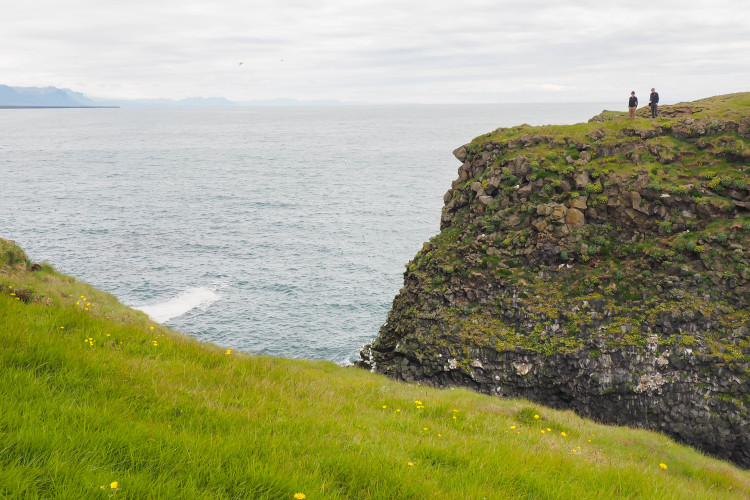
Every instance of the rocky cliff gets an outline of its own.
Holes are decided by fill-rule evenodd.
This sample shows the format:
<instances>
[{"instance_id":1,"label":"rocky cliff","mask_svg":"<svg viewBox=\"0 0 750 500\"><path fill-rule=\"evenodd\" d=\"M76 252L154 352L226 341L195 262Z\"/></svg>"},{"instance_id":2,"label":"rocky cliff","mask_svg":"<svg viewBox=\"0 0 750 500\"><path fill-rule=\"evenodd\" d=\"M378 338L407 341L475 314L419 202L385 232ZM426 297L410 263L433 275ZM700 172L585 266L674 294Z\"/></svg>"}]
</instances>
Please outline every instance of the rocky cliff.
<instances>
[{"instance_id":1,"label":"rocky cliff","mask_svg":"<svg viewBox=\"0 0 750 500\"><path fill-rule=\"evenodd\" d=\"M624 113L606 112L581 125L501 128L478 138L453 152L462 164L445 200L440 230L408 264L403 286L377 339L363 350L361 365L394 378L435 386L464 386L497 396L522 397L558 408L568 408L596 420L657 430L748 468L750 462L750 92L661 107L661 117L652 121L642 109L637 120L629 121Z\"/></svg>"}]
</instances>

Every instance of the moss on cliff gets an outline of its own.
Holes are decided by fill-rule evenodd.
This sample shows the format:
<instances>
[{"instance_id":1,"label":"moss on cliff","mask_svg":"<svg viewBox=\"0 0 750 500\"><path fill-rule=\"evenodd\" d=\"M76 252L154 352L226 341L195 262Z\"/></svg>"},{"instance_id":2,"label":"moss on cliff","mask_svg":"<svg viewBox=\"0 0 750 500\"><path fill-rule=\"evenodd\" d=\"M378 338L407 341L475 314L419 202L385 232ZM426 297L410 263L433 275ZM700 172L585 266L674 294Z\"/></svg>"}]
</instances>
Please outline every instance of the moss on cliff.
<instances>
[{"instance_id":1,"label":"moss on cliff","mask_svg":"<svg viewBox=\"0 0 750 500\"><path fill-rule=\"evenodd\" d=\"M701 394L682 384L679 391L692 391L693 411L706 398L718 401L747 427L748 408L743 402L750 385L750 92L660 107L661 118L628 120L625 113L604 112L586 123L563 126L501 128L477 138L453 152L463 164L444 200L440 233L431 239L407 266L405 285L376 341L363 353L371 367L395 377L439 385L468 385L485 392L523 396L534 385L505 380L503 373L527 364L519 355L532 359L562 359L574 364L586 359L622 357L622 364L597 368L609 371L601 391L636 397L647 407L654 402L641 393L675 387L679 378L711 387ZM551 396L580 411L583 398L564 388ZM570 375L541 364L550 384L565 386ZM634 410L631 424L661 426L644 422L650 410ZM691 373L699 365L710 372L697 382ZM736 460L750 465L750 454L730 454ZM486 364L495 362L495 377L486 377ZM700 438L691 440L713 452L720 447L703 443ZM687 357L699 359L686 369L679 363ZM692 441L669 425L667 431ZM726 382L729 373L736 384ZM586 393L591 387L575 389Z\"/></svg>"}]
</instances>

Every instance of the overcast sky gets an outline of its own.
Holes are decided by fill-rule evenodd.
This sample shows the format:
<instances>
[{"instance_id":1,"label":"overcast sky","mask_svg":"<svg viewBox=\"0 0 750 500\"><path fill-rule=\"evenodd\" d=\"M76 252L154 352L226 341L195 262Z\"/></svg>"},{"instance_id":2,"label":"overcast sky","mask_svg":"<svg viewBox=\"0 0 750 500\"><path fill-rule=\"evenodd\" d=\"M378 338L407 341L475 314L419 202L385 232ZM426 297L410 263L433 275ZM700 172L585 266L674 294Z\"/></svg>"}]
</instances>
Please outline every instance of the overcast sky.
<instances>
[{"instance_id":1,"label":"overcast sky","mask_svg":"<svg viewBox=\"0 0 750 500\"><path fill-rule=\"evenodd\" d=\"M409 0L7 0L0 11L0 85L66 87L95 98L148 98L223 97L238 101L275 98L316 99L369 102L467 103L472 102L618 102L635 90L645 103L650 87L656 87L665 103L739 91L750 91L750 0L564 1L544 0L465 0L460 2Z\"/></svg>"}]
</instances>

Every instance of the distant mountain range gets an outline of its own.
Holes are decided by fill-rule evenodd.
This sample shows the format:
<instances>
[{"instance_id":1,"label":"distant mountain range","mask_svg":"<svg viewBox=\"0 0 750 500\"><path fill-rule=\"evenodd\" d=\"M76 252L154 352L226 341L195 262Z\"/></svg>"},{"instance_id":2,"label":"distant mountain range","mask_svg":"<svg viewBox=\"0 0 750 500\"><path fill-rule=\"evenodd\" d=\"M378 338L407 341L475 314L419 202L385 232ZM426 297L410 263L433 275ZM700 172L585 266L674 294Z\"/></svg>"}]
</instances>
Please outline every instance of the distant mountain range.
<instances>
[{"instance_id":1,"label":"distant mountain range","mask_svg":"<svg viewBox=\"0 0 750 500\"><path fill-rule=\"evenodd\" d=\"M5 85L0 85L0 107L160 107L183 106L199 107L256 106L330 105L342 104L337 101L328 100L312 101L301 101L294 99L255 100L242 102L234 102L222 97L212 97L208 98L196 97L178 100L166 99L151 99L123 100L107 99L95 100L87 97L83 94L69 89L61 89L54 87L13 87Z\"/></svg>"},{"instance_id":2,"label":"distant mountain range","mask_svg":"<svg viewBox=\"0 0 750 500\"><path fill-rule=\"evenodd\" d=\"M58 107L87 107L101 105L81 94L68 89L60 89L53 87L45 87L41 88L33 87L11 87L4 85L0 85L0 106L25 106Z\"/></svg>"}]
</instances>

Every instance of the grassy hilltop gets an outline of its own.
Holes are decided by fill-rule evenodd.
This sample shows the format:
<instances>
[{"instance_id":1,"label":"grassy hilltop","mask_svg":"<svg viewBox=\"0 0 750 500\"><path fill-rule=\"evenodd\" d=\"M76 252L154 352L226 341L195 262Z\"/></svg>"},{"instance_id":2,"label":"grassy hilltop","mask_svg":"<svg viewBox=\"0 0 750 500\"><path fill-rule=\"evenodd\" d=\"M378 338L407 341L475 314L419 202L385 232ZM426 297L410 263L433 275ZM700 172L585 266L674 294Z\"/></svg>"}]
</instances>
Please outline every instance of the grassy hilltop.
<instances>
[{"instance_id":1,"label":"grassy hilltop","mask_svg":"<svg viewBox=\"0 0 750 500\"><path fill-rule=\"evenodd\" d=\"M323 362L308 362L248 355L197 342L149 321L145 315L121 305L116 299L43 265L31 265L20 248L0 239L0 498L199 498L308 499L396 498L747 498L750 494L750 473L649 432L605 426L521 400L503 400L463 390L439 390L396 382L372 373Z\"/></svg>"}]
</instances>

